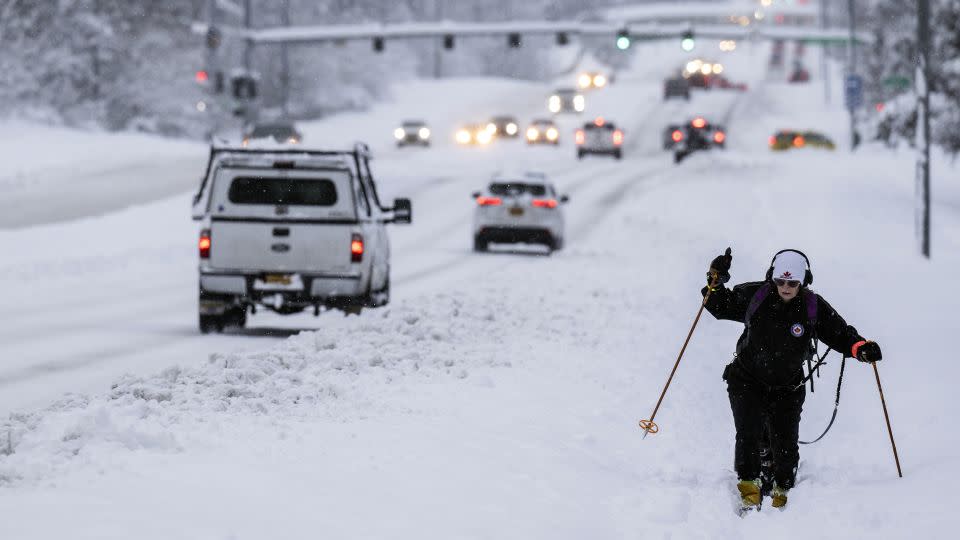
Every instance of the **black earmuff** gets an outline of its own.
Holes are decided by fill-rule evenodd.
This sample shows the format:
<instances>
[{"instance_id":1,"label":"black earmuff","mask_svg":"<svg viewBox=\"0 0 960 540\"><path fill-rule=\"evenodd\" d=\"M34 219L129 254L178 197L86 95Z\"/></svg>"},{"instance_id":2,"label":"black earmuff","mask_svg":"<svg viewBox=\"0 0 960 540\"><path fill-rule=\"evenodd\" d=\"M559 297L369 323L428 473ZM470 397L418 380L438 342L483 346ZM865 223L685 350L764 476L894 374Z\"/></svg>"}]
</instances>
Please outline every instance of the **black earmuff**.
<instances>
[{"instance_id":1,"label":"black earmuff","mask_svg":"<svg viewBox=\"0 0 960 540\"><path fill-rule=\"evenodd\" d=\"M795 249L785 249L776 253L772 259L769 267L766 273L765 279L768 281L772 280L773 271L776 259L781 254L787 252L794 252L800 254L806 262L806 269L803 281L803 286L809 286L814 281L809 259L803 252Z\"/></svg>"}]
</instances>

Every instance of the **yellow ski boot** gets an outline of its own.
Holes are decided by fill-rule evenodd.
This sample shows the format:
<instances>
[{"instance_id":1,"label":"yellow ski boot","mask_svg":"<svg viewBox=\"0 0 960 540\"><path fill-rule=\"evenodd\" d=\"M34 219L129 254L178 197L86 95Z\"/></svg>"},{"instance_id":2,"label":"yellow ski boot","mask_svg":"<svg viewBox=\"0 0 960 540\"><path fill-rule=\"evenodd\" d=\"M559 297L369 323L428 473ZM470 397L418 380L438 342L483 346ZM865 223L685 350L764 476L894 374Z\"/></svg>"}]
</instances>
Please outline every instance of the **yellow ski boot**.
<instances>
[{"instance_id":1,"label":"yellow ski boot","mask_svg":"<svg viewBox=\"0 0 960 540\"><path fill-rule=\"evenodd\" d=\"M761 502L761 482L759 478L752 480L740 480L737 485L740 496L741 513L750 510L759 510Z\"/></svg>"},{"instance_id":2,"label":"yellow ski boot","mask_svg":"<svg viewBox=\"0 0 960 540\"><path fill-rule=\"evenodd\" d=\"M787 504L788 496L788 489L784 489L779 487L775 482L771 492L771 497L772 501L771 505L775 508L783 508Z\"/></svg>"}]
</instances>

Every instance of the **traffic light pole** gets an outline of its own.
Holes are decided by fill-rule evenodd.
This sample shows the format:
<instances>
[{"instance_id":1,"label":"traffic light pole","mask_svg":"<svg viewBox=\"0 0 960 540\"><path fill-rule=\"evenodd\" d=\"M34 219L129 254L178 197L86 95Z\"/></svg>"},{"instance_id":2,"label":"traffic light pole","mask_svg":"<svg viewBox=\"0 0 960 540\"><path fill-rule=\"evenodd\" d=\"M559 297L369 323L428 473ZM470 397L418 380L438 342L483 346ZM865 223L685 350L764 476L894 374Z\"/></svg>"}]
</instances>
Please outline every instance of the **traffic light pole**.
<instances>
[{"instance_id":1,"label":"traffic light pole","mask_svg":"<svg viewBox=\"0 0 960 540\"><path fill-rule=\"evenodd\" d=\"M930 144L929 99L930 13L929 0L918 0L918 64L916 74L916 87L918 103L917 136L917 147L918 151L916 171L917 213L917 232L922 255L930 259Z\"/></svg>"},{"instance_id":2,"label":"traffic light pole","mask_svg":"<svg viewBox=\"0 0 960 540\"><path fill-rule=\"evenodd\" d=\"M823 79L825 104L829 105L831 100L830 76L827 55L827 43L825 40L821 42L820 53L820 64L821 78ZM826 0L820 0L819 9L820 26L822 30L826 29L828 24Z\"/></svg>"}]
</instances>

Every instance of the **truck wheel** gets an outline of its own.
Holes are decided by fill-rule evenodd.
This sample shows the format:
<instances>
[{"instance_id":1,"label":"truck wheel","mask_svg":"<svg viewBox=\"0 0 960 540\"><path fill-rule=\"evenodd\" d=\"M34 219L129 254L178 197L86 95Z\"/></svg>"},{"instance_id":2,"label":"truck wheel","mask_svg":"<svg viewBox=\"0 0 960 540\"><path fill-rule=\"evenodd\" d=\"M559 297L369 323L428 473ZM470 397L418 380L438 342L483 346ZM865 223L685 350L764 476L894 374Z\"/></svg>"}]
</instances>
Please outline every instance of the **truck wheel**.
<instances>
[{"instance_id":1,"label":"truck wheel","mask_svg":"<svg viewBox=\"0 0 960 540\"><path fill-rule=\"evenodd\" d=\"M621 149L617 149L616 151L615 149L614 155L615 159L620 160L622 157L622 153Z\"/></svg>"},{"instance_id":2,"label":"truck wheel","mask_svg":"<svg viewBox=\"0 0 960 540\"><path fill-rule=\"evenodd\" d=\"M584 156L584 154L583 150L578 150L577 154L577 158L582 160Z\"/></svg>"},{"instance_id":3,"label":"truck wheel","mask_svg":"<svg viewBox=\"0 0 960 540\"><path fill-rule=\"evenodd\" d=\"M245 307L241 306L228 310L222 317L221 327L222 326L232 327L240 329L244 329L247 321L247 313Z\"/></svg>"},{"instance_id":4,"label":"truck wheel","mask_svg":"<svg viewBox=\"0 0 960 540\"><path fill-rule=\"evenodd\" d=\"M479 252L486 252L488 249L488 242L484 239L479 236L475 236L474 241L474 251Z\"/></svg>"},{"instance_id":5,"label":"truck wheel","mask_svg":"<svg viewBox=\"0 0 960 540\"><path fill-rule=\"evenodd\" d=\"M387 305L390 299L390 281L388 277L383 288L377 291L372 292L369 296L367 303L368 307L381 307Z\"/></svg>"},{"instance_id":6,"label":"truck wheel","mask_svg":"<svg viewBox=\"0 0 960 540\"><path fill-rule=\"evenodd\" d=\"M204 334L208 334L212 332L222 332L223 326L223 321L222 316L216 315L205 315L201 314L199 317L199 330Z\"/></svg>"}]
</instances>

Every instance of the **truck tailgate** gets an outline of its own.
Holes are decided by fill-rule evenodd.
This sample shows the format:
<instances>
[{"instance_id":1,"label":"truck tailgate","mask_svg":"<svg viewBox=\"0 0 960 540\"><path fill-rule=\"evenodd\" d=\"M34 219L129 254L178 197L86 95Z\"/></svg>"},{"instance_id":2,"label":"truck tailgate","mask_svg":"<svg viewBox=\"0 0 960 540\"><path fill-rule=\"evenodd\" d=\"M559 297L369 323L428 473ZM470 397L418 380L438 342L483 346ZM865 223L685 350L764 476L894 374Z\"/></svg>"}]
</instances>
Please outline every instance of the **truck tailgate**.
<instances>
[{"instance_id":1,"label":"truck tailgate","mask_svg":"<svg viewBox=\"0 0 960 540\"><path fill-rule=\"evenodd\" d=\"M215 220L211 224L211 266L218 269L247 270L277 272L303 272L333 274L346 274L351 272L351 256L350 247L354 226L347 224L316 224L297 222L269 221L237 221Z\"/></svg>"}]
</instances>

